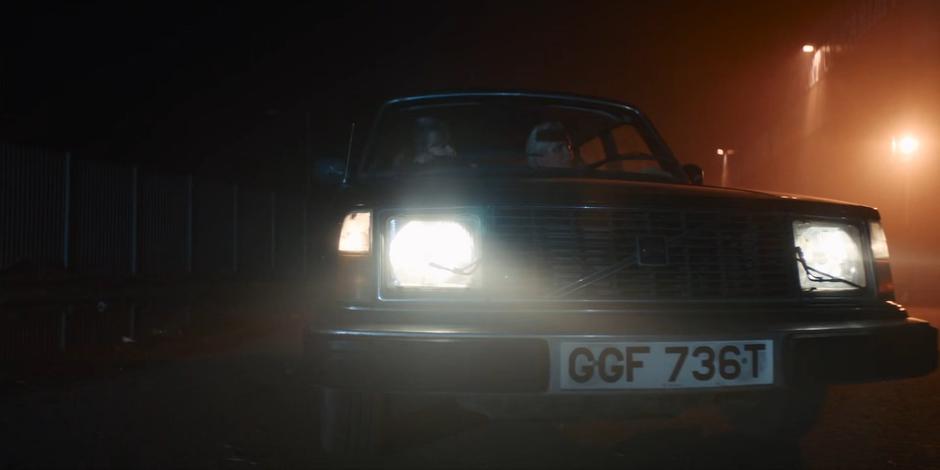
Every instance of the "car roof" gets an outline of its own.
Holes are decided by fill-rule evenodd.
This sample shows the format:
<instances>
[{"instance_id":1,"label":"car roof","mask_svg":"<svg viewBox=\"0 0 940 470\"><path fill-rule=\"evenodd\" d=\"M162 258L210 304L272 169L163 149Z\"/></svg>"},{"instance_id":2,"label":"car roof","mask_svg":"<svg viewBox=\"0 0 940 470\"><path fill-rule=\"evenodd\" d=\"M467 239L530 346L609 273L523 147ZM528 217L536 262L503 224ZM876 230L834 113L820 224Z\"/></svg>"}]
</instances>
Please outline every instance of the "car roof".
<instances>
[{"instance_id":1,"label":"car roof","mask_svg":"<svg viewBox=\"0 0 940 470\"><path fill-rule=\"evenodd\" d=\"M438 92L393 98L385 101L385 106L401 105L423 101L444 101L453 99L472 98L507 97L514 97L538 99L567 101L619 109L635 113L640 113L636 107L627 103L609 99L570 93L515 90L470 90L468 91L458 91Z\"/></svg>"}]
</instances>

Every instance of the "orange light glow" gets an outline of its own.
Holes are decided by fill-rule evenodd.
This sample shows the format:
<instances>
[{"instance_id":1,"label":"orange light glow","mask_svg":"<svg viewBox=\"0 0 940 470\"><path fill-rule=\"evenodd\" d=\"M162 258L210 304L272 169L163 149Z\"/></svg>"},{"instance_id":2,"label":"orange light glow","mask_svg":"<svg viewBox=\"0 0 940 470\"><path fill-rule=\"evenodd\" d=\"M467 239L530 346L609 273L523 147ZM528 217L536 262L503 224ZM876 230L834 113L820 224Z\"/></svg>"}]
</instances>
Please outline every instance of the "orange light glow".
<instances>
[{"instance_id":1,"label":"orange light glow","mask_svg":"<svg viewBox=\"0 0 940 470\"><path fill-rule=\"evenodd\" d=\"M816 51L815 46L810 44L807 44L802 46L802 52L805 53L812 53Z\"/></svg>"},{"instance_id":2,"label":"orange light glow","mask_svg":"<svg viewBox=\"0 0 940 470\"><path fill-rule=\"evenodd\" d=\"M913 137L909 136L904 136L901 140L899 144L899 149L901 153L906 154L912 154L916 152L919 147L919 140Z\"/></svg>"},{"instance_id":3,"label":"orange light glow","mask_svg":"<svg viewBox=\"0 0 940 470\"><path fill-rule=\"evenodd\" d=\"M911 135L906 135L899 137L892 138L892 153L899 154L909 159L919 150L920 142L917 138Z\"/></svg>"}]
</instances>

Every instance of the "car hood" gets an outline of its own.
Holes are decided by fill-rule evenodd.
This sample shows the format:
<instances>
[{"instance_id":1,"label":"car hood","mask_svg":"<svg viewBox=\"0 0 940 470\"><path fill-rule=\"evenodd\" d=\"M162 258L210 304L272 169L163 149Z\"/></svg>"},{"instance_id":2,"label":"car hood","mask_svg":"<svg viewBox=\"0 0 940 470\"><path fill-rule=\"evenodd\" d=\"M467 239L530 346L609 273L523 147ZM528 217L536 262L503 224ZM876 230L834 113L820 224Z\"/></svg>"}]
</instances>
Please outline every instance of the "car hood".
<instances>
[{"instance_id":1,"label":"car hood","mask_svg":"<svg viewBox=\"0 0 940 470\"><path fill-rule=\"evenodd\" d=\"M653 207L720 209L749 209L763 211L787 212L836 217L878 218L878 212L870 207L823 199L742 189L734 189L683 184L580 178L507 178L495 177L483 179L455 178L413 178L362 181L344 190L345 207L359 206L377 209L408 209L454 207L531 205L550 206Z\"/></svg>"}]
</instances>

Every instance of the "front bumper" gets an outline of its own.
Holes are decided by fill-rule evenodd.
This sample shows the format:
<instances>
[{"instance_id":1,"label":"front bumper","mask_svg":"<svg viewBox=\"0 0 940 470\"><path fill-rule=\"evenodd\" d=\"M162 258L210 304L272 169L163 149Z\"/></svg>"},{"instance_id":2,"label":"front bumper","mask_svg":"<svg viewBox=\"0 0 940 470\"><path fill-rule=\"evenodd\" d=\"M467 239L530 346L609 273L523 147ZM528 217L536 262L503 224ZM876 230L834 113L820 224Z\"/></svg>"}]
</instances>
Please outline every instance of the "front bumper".
<instances>
[{"instance_id":1,"label":"front bumper","mask_svg":"<svg viewBox=\"0 0 940 470\"><path fill-rule=\"evenodd\" d=\"M699 316L695 319L665 321L583 313L572 323L567 316L543 317L542 322L532 323L520 318L509 320L503 317L485 322L463 319L463 323L427 326L412 316L396 317L385 312L338 312L351 316L344 322L309 327L304 334L305 352L316 373L318 384L326 387L394 392L489 393L572 393L559 390L553 370L558 368L557 348L560 341L610 339L638 341L689 340L724 340L738 338L768 338L774 340L776 357L774 387L811 383L839 383L875 381L926 375L938 366L937 330L925 321L908 318L850 320L831 316L828 321L733 321ZM376 321L365 321L369 318L383 318Z\"/></svg>"}]
</instances>

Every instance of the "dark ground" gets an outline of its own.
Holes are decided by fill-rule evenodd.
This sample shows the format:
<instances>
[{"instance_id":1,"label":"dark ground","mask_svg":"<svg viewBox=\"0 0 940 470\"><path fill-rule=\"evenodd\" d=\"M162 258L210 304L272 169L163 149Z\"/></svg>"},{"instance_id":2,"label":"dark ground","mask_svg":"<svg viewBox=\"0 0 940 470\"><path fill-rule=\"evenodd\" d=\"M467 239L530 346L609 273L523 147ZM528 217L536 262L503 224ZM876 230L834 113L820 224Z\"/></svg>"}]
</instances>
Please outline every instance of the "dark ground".
<instances>
[{"instance_id":1,"label":"dark ground","mask_svg":"<svg viewBox=\"0 0 940 470\"><path fill-rule=\"evenodd\" d=\"M4 385L0 395L0 468L68 467L73 468L279 468L324 467L331 465L317 449L318 424L312 397L300 363L299 316L283 316L269 328L207 338L194 345L165 345L142 354L68 375L61 371ZM412 468L416 467L537 468L577 467L634 468L940 468L940 372L923 378L863 385L833 387L821 423L797 445L765 443L725 432L720 419L704 409L673 422L601 423L563 428L541 423L484 423L445 409L424 417L441 428L436 436L420 425L394 431L398 445L376 459L358 462L356 466ZM940 325L940 309L916 309L914 314Z\"/></svg>"}]
</instances>

